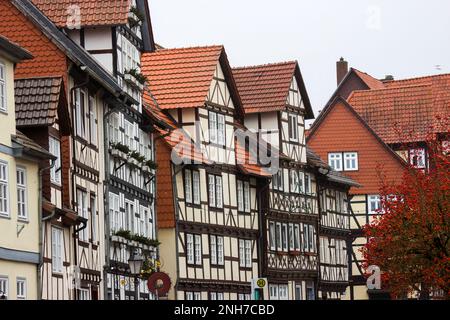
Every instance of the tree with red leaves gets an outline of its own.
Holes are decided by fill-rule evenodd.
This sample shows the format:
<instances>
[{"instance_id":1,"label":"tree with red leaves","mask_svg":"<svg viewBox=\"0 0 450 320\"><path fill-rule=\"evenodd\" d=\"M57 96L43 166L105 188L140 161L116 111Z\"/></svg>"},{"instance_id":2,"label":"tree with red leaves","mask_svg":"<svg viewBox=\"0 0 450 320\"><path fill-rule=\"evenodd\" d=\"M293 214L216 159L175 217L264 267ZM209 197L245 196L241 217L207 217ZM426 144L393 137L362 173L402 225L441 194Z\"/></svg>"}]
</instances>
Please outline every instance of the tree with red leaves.
<instances>
[{"instance_id":1,"label":"tree with red leaves","mask_svg":"<svg viewBox=\"0 0 450 320\"><path fill-rule=\"evenodd\" d=\"M427 144L429 167L424 170L419 170L411 166L405 169L401 183L397 185L386 183L387 179L380 173L383 183L380 191L381 203L380 214L368 225L363 229L369 241L362 249L366 268L371 265L378 265L382 272L382 288L390 291L393 298L400 299L417 295L421 299L430 299L433 293L439 291L446 299L450 299L450 167L448 147L448 142L444 142L434 136Z\"/></svg>"}]
</instances>

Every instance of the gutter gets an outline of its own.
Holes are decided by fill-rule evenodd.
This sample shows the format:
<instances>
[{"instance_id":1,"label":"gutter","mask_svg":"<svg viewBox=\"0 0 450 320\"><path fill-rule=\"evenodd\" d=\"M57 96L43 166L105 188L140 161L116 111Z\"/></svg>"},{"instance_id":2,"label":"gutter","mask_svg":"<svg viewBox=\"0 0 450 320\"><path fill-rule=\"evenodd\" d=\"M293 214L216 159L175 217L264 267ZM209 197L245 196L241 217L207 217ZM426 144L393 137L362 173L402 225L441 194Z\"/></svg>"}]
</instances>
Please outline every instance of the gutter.
<instances>
[{"instance_id":1,"label":"gutter","mask_svg":"<svg viewBox=\"0 0 450 320\"><path fill-rule=\"evenodd\" d=\"M49 216L45 218L42 217L42 207L43 199L42 201L43 184L42 180L43 172L47 170L52 169L57 162L53 160L51 165L48 167L39 169L38 186L38 190L39 194L38 199L38 224L39 232L38 230L39 238L39 262L37 270L37 283L38 287L37 294L38 294L37 299L42 301L42 296L43 284L42 280L41 269L43 266L44 238L43 240L44 233L43 230L44 224L42 223L51 219L56 215L56 210Z\"/></svg>"}]
</instances>

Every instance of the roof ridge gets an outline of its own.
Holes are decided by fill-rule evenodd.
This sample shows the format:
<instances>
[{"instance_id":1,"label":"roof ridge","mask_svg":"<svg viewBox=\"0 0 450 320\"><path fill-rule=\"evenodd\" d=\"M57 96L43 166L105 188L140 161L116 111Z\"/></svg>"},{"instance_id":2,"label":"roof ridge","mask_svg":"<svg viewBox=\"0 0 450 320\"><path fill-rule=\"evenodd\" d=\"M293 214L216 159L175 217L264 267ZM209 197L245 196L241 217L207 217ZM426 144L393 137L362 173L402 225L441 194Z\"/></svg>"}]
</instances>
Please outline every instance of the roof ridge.
<instances>
[{"instance_id":1,"label":"roof ridge","mask_svg":"<svg viewBox=\"0 0 450 320\"><path fill-rule=\"evenodd\" d=\"M368 94L376 92L385 91L392 91L402 89L414 88L421 87L429 87L432 85L430 84L426 84L423 83L419 84L414 84L401 86L395 87L388 87L376 89L364 90L353 90L351 94L348 98L347 100L350 100L350 97L357 93L366 93Z\"/></svg>"},{"instance_id":2,"label":"roof ridge","mask_svg":"<svg viewBox=\"0 0 450 320\"><path fill-rule=\"evenodd\" d=\"M430 79L447 76L450 76L450 73L442 73L444 74L431 75L414 77L410 78L398 79L383 81L383 83L390 84L394 83L410 81L424 79ZM381 79L380 81L382 81Z\"/></svg>"},{"instance_id":3,"label":"roof ridge","mask_svg":"<svg viewBox=\"0 0 450 320\"><path fill-rule=\"evenodd\" d=\"M207 49L220 48L224 48L224 45L218 44L216 45L201 45L197 46L181 47L168 48L158 49L158 51L154 52L150 52L150 54L153 53L170 51L175 50L181 51L185 51L197 49Z\"/></svg>"},{"instance_id":4,"label":"roof ridge","mask_svg":"<svg viewBox=\"0 0 450 320\"><path fill-rule=\"evenodd\" d=\"M56 75L54 76L44 76L26 77L19 77L14 79L14 81L18 81L33 80L53 79L63 79L63 77L61 76Z\"/></svg>"},{"instance_id":5,"label":"roof ridge","mask_svg":"<svg viewBox=\"0 0 450 320\"><path fill-rule=\"evenodd\" d=\"M270 66L280 66L282 65L295 64L299 62L296 60L288 60L290 61L279 62L269 63L257 65L242 66L238 67L233 67L232 70L241 70L255 68L260 68Z\"/></svg>"}]
</instances>

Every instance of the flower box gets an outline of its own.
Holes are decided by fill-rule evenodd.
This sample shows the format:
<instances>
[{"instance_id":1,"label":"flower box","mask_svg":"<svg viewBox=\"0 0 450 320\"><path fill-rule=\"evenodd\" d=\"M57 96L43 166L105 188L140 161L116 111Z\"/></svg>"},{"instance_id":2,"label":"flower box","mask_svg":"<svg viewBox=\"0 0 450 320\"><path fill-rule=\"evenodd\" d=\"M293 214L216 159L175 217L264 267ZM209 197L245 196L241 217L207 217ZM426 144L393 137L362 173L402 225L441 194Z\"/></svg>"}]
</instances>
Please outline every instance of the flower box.
<instances>
[{"instance_id":1,"label":"flower box","mask_svg":"<svg viewBox=\"0 0 450 320\"><path fill-rule=\"evenodd\" d=\"M117 149L111 149L111 155L116 158L127 159L127 155L123 152Z\"/></svg>"},{"instance_id":2,"label":"flower box","mask_svg":"<svg viewBox=\"0 0 450 320\"><path fill-rule=\"evenodd\" d=\"M133 158L129 158L128 161L129 164L135 167L141 168L139 167L141 167L141 163L139 163L139 161L137 159Z\"/></svg>"}]
</instances>

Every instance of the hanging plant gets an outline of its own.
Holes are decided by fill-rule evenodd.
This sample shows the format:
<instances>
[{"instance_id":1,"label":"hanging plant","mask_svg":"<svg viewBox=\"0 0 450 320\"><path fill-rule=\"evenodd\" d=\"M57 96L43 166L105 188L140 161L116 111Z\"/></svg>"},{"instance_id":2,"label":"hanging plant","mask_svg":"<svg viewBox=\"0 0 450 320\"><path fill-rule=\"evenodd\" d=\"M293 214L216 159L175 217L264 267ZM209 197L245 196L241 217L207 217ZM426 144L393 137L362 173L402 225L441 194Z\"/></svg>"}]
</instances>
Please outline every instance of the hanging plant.
<instances>
[{"instance_id":1,"label":"hanging plant","mask_svg":"<svg viewBox=\"0 0 450 320\"><path fill-rule=\"evenodd\" d=\"M126 73L134 77L138 83L143 84L145 84L148 80L149 79L135 68L132 69L128 70Z\"/></svg>"},{"instance_id":2,"label":"hanging plant","mask_svg":"<svg viewBox=\"0 0 450 320\"><path fill-rule=\"evenodd\" d=\"M128 20L129 22L130 28L134 28L141 25L144 20L145 20L145 16L138 10L136 6L132 6L130 9Z\"/></svg>"},{"instance_id":3,"label":"hanging plant","mask_svg":"<svg viewBox=\"0 0 450 320\"><path fill-rule=\"evenodd\" d=\"M130 157L135 159L136 160L140 163L144 163L145 161L145 157L143 156L138 152L137 151L133 151L130 156Z\"/></svg>"}]
</instances>

